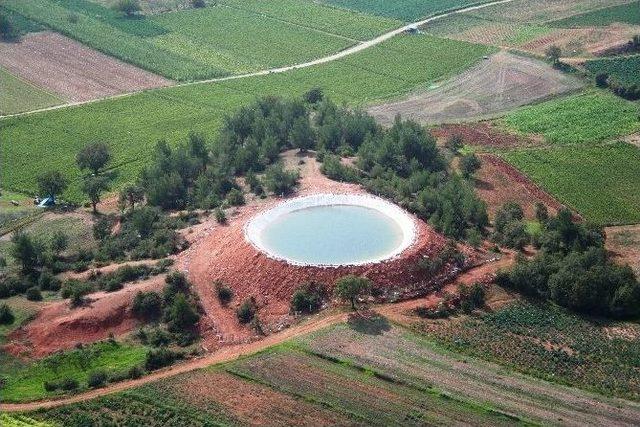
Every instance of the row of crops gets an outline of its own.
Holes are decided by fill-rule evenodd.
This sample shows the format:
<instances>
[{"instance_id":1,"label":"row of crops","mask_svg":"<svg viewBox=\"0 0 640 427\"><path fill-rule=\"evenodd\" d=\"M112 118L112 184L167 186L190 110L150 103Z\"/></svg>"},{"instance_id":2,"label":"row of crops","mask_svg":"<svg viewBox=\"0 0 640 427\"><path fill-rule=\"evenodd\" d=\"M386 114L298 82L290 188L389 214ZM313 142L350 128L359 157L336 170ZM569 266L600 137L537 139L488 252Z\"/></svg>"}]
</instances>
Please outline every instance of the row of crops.
<instances>
[{"instance_id":1,"label":"row of crops","mask_svg":"<svg viewBox=\"0 0 640 427\"><path fill-rule=\"evenodd\" d=\"M640 25L640 2L636 1L627 4L617 5L588 12L571 16L563 19L551 22L550 25L555 27L568 28L600 26L606 26L615 23L624 23Z\"/></svg>"},{"instance_id":2,"label":"row of crops","mask_svg":"<svg viewBox=\"0 0 640 427\"><path fill-rule=\"evenodd\" d=\"M298 96L313 87L321 87L337 102L358 105L374 100L397 96L441 78L460 72L490 52L493 48L426 36L403 36L394 38L380 45L335 62L278 74L213 83L192 85L145 92L141 94L22 117L0 120L0 137L13 143L3 147L3 159L14 167L3 168L0 172L4 187L30 193L36 190L36 177L43 169L60 169L73 183L65 197L74 200L81 200L79 171L68 166L74 164L75 153L89 141L102 140L110 143L114 156L114 163L119 173L117 185L134 180L141 165L141 161L149 156L157 140L162 139L174 143L185 137L190 130L200 131L212 139L224 116L261 95Z\"/></svg>"},{"instance_id":3,"label":"row of crops","mask_svg":"<svg viewBox=\"0 0 640 427\"><path fill-rule=\"evenodd\" d=\"M604 73L616 79L621 83L625 85L640 85L640 55L636 55L634 56L628 56L590 60L585 63L585 68L595 76L601 73Z\"/></svg>"},{"instance_id":4,"label":"row of crops","mask_svg":"<svg viewBox=\"0 0 640 427\"><path fill-rule=\"evenodd\" d=\"M125 61L175 80L197 80L304 62L341 50L355 43L357 39L365 39L398 26L393 20L363 15L315 4L309 4L304 0L287 0L287 7L272 11L258 3L236 4L230 1L201 9L194 9L143 17L127 18L100 4L87 1L35 0L27 2L19 0L7 0L2 4L5 9L76 39L89 46Z\"/></svg>"}]
</instances>

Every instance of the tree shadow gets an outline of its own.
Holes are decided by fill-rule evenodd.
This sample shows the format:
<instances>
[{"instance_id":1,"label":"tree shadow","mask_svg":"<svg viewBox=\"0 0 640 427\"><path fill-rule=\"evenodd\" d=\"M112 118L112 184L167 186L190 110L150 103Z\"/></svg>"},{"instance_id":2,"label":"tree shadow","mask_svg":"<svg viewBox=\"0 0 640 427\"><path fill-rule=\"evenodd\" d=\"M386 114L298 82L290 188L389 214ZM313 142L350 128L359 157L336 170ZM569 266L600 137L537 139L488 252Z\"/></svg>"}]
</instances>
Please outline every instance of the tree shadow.
<instances>
[{"instance_id":1,"label":"tree shadow","mask_svg":"<svg viewBox=\"0 0 640 427\"><path fill-rule=\"evenodd\" d=\"M373 311L363 311L361 312L356 312L349 315L347 323L350 328L360 333L370 335L381 335L385 332L391 330L391 325L385 317Z\"/></svg>"}]
</instances>

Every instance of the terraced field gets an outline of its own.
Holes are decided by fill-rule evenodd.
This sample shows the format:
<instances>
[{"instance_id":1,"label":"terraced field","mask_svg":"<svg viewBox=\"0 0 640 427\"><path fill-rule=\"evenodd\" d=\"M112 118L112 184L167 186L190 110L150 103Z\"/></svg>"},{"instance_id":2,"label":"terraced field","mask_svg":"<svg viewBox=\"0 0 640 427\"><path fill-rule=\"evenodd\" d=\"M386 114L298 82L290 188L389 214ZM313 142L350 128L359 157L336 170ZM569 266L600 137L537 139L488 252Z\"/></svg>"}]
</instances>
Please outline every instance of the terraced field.
<instances>
[{"instance_id":1,"label":"terraced field","mask_svg":"<svg viewBox=\"0 0 640 427\"><path fill-rule=\"evenodd\" d=\"M311 6L304 21L301 12L305 0L289 0L286 8L279 9L278 15L269 14L266 7L248 4L242 6L222 4L200 9L191 9L145 17L127 18L100 4L86 1L36 0L25 2L18 0L8 0L3 3L5 8L76 39L89 46L145 69L175 80L198 80L298 63L324 56L354 44L357 40L386 31L398 25L391 20L351 13L319 5Z\"/></svg>"},{"instance_id":2,"label":"terraced field","mask_svg":"<svg viewBox=\"0 0 640 427\"><path fill-rule=\"evenodd\" d=\"M9 73L0 67L0 115L17 113L51 106L63 103L64 100Z\"/></svg>"},{"instance_id":3,"label":"terraced field","mask_svg":"<svg viewBox=\"0 0 640 427\"><path fill-rule=\"evenodd\" d=\"M38 420L72 426L95 423L106 425L125 419L130 423L145 425L201 425L205 419L214 424L307 425L416 425L435 424L512 425L516 423L565 423L574 425L594 423L612 424L629 422L640 415L640 406L628 401L610 399L507 372L496 365L465 357L464 361L416 333L391 325L382 319L373 323L354 322L329 328L237 361L182 375L117 394L59 408L39 410L25 415Z\"/></svg>"},{"instance_id":4,"label":"terraced field","mask_svg":"<svg viewBox=\"0 0 640 427\"><path fill-rule=\"evenodd\" d=\"M73 200L81 200L78 171L68 166L74 162L75 152L89 140L102 140L109 142L114 154L114 164L119 173L117 185L135 179L142 160L148 156L157 140L163 138L173 143L185 137L190 129L204 132L208 137L213 137L224 116L258 96L267 95L296 96L313 87L320 87L338 103L345 102L354 106L403 94L460 72L469 67L493 49L488 47L425 36L400 36L354 55L326 64L282 73L215 83L201 84L151 91L119 99L114 99L62 110L0 120L0 138L7 138L15 143L2 146L4 159L15 166L11 168L2 168L0 177L7 188L29 192L35 190L35 177L43 169L56 168L66 173L73 183L65 196Z\"/></svg>"},{"instance_id":5,"label":"terraced field","mask_svg":"<svg viewBox=\"0 0 640 427\"><path fill-rule=\"evenodd\" d=\"M506 159L565 204L575 209L588 220L601 225L639 223L640 219L640 179L640 148L621 142L607 145L591 146L586 144L538 149L515 150L502 154Z\"/></svg>"}]
</instances>

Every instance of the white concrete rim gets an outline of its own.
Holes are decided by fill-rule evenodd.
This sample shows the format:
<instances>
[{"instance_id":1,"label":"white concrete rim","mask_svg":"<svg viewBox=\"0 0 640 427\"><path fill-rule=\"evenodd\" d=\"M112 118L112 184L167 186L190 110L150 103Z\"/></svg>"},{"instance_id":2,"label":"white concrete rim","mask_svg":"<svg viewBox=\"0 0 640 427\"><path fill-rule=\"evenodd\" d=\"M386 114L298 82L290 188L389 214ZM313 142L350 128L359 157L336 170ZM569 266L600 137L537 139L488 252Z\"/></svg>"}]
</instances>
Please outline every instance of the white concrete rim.
<instances>
[{"instance_id":1,"label":"white concrete rim","mask_svg":"<svg viewBox=\"0 0 640 427\"><path fill-rule=\"evenodd\" d=\"M284 201L273 207L256 215L247 222L244 227L244 237L253 247L265 254L268 258L286 262L292 265L301 266L334 267L369 265L396 258L414 243L416 236L416 228L414 218L400 207L381 198L369 195L357 194L344 194L321 193L298 197ZM401 243L389 253L378 257L356 262L337 264L311 263L304 263L275 254L262 240L262 232L274 220L285 214L303 209L322 206L331 206L333 205L343 205L358 206L376 210L395 221L402 231L403 237Z\"/></svg>"}]
</instances>

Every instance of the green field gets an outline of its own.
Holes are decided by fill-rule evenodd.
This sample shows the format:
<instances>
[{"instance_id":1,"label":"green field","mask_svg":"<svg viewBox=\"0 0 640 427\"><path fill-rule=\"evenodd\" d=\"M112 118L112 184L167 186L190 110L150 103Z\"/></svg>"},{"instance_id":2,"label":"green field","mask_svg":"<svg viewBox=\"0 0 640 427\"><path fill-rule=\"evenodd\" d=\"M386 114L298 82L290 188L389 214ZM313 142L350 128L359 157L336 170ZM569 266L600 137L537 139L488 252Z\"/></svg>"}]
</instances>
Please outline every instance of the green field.
<instances>
[{"instance_id":1,"label":"green field","mask_svg":"<svg viewBox=\"0 0 640 427\"><path fill-rule=\"evenodd\" d=\"M538 149L514 150L502 154L507 160L530 177L562 202L575 209L588 220L601 225L637 223L640 221L640 148L621 142L599 146L578 145Z\"/></svg>"},{"instance_id":2,"label":"green field","mask_svg":"<svg viewBox=\"0 0 640 427\"><path fill-rule=\"evenodd\" d=\"M425 17L430 16L450 10L463 8L470 5L488 2L489 0L401 0L394 1L379 0L323 0L324 2L333 6L349 9L369 14L377 15L401 20L409 22L413 22Z\"/></svg>"},{"instance_id":3,"label":"green field","mask_svg":"<svg viewBox=\"0 0 640 427\"><path fill-rule=\"evenodd\" d=\"M640 340L624 338L640 333L640 327L635 323L591 321L571 313L559 307L546 304L535 305L531 303L520 302L509 305L502 309L475 317L467 317L450 322L424 324L424 328L427 334L457 352L486 358L553 381L560 381L572 386L596 390L605 394L635 399L640 399L640 372L637 367L640 354Z\"/></svg>"},{"instance_id":4,"label":"green field","mask_svg":"<svg viewBox=\"0 0 640 427\"><path fill-rule=\"evenodd\" d=\"M626 101L610 93L603 91L597 91L553 100L536 105L525 107L509 114L501 121L509 128L522 133L530 133L542 135L548 142L562 144L597 142L622 136L632 133L640 129L640 104Z\"/></svg>"},{"instance_id":5,"label":"green field","mask_svg":"<svg viewBox=\"0 0 640 427\"><path fill-rule=\"evenodd\" d=\"M610 76L612 76L624 84L633 85L633 84L640 85L640 55L632 56L614 58L599 59L587 61L585 64L586 69L595 76L600 73L606 73Z\"/></svg>"},{"instance_id":6,"label":"green field","mask_svg":"<svg viewBox=\"0 0 640 427\"><path fill-rule=\"evenodd\" d=\"M605 26L616 23L640 24L640 2L632 2L632 3L614 6L593 11L582 14L576 15L549 23L549 25L557 27L566 28L601 26Z\"/></svg>"},{"instance_id":7,"label":"green field","mask_svg":"<svg viewBox=\"0 0 640 427\"><path fill-rule=\"evenodd\" d=\"M64 100L37 87L25 81L20 79L0 68L0 115L11 114L43 108L63 103Z\"/></svg>"},{"instance_id":8,"label":"green field","mask_svg":"<svg viewBox=\"0 0 640 427\"><path fill-rule=\"evenodd\" d=\"M272 10L257 3L240 4L241 8L231 0L227 3L200 9L190 9L145 17L127 18L102 5L84 0L36 0L25 2L18 0L5 0L5 7L84 43L93 48L172 79L185 81L217 77L304 62L341 50L356 43L356 39L365 39L395 27L399 24L391 20L351 13L320 5L311 5L302 0L287 0L287 7ZM77 18L77 23L68 19L71 14ZM306 7L306 15L301 11Z\"/></svg>"},{"instance_id":9,"label":"green field","mask_svg":"<svg viewBox=\"0 0 640 427\"><path fill-rule=\"evenodd\" d=\"M172 143L185 138L189 130L200 131L213 138L224 116L259 96L266 95L296 96L313 87L320 87L337 102L357 106L373 101L401 95L437 80L459 73L490 52L494 48L422 35L396 37L382 44L334 62L284 73L205 84L200 84L150 91L132 96L16 118L0 120L0 137L14 142L9 145L2 145L2 157L14 167L1 169L0 176L4 186L18 191L31 192L35 190L36 176L44 169L59 169L71 179L72 185L65 196L73 200L82 200L79 188L80 174L73 166L76 152L90 140L104 140L111 145L114 156L113 164L119 174L116 186L134 179L158 139L163 138Z\"/></svg>"},{"instance_id":10,"label":"green field","mask_svg":"<svg viewBox=\"0 0 640 427\"><path fill-rule=\"evenodd\" d=\"M94 370L103 369L110 373L127 371L130 367L144 364L146 351L144 347L118 343L100 342L80 349L76 349L46 357L46 358L31 362L24 362L15 360L8 360L5 354L0 359L0 377L3 381L1 401L8 402L31 401L53 396L60 392L47 392L43 385L45 381L57 381L68 378L76 379L80 384L80 388L86 388L88 375Z\"/></svg>"},{"instance_id":11,"label":"green field","mask_svg":"<svg viewBox=\"0 0 640 427\"><path fill-rule=\"evenodd\" d=\"M4 413L0 413L0 424L4 427L52 427L55 425L50 423L40 422L25 416L21 415L11 415Z\"/></svg>"}]
</instances>

